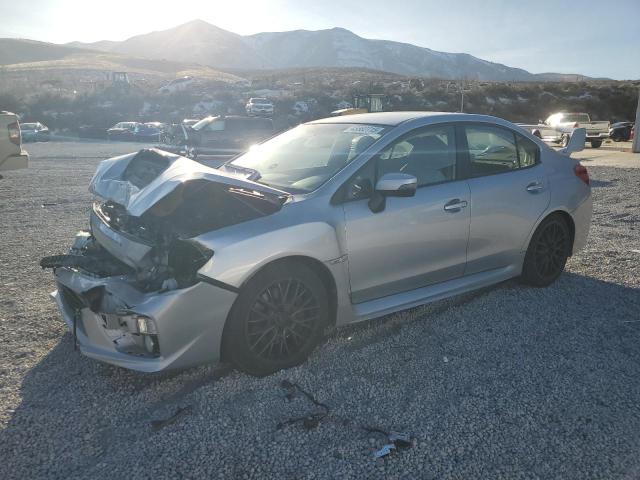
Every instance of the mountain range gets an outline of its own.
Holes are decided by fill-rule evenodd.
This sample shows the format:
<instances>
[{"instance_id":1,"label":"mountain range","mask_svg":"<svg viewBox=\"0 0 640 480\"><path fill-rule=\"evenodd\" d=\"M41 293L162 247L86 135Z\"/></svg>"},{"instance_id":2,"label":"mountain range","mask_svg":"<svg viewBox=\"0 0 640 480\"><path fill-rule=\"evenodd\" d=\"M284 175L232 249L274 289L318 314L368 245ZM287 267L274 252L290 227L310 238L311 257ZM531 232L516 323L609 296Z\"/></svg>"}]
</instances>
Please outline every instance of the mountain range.
<instances>
[{"instance_id":1,"label":"mountain range","mask_svg":"<svg viewBox=\"0 0 640 480\"><path fill-rule=\"evenodd\" d=\"M354 67L371 69L412 76L422 76L447 79L465 78L488 81L573 81L587 77L577 75L552 73L533 74L525 70L487 61L465 53L445 53L410 44L392 41L367 39L341 27L317 31L299 30L280 32L268 32L244 36L225 30L201 20L195 20L170 29L138 35L122 41L102 41L90 43L72 42L65 45L72 48L89 49L142 58L159 59L202 64L222 71L280 69L315 67Z\"/></svg>"}]
</instances>

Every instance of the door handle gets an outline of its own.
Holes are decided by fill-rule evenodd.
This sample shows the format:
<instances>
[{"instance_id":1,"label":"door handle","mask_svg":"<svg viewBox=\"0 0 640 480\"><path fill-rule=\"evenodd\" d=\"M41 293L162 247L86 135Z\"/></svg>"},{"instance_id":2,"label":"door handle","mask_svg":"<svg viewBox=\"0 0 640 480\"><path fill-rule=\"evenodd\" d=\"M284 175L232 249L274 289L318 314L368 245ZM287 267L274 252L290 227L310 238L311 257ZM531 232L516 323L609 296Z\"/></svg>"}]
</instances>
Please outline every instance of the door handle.
<instances>
[{"instance_id":1,"label":"door handle","mask_svg":"<svg viewBox=\"0 0 640 480\"><path fill-rule=\"evenodd\" d=\"M544 188L543 183L539 181L535 181L526 186L526 190L531 193L537 193L543 189Z\"/></svg>"},{"instance_id":2,"label":"door handle","mask_svg":"<svg viewBox=\"0 0 640 480\"><path fill-rule=\"evenodd\" d=\"M464 208L468 205L467 201L462 200L458 199L454 199L447 202L444 206L444 210L448 212L457 212Z\"/></svg>"}]
</instances>

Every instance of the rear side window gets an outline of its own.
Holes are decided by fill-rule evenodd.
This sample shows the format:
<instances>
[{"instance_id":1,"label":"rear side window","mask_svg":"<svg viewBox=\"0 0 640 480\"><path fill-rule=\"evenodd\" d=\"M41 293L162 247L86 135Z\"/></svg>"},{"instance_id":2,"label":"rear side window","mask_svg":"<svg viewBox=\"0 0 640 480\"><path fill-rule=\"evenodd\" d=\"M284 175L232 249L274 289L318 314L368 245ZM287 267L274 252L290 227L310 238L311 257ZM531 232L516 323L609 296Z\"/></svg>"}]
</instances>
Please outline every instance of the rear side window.
<instances>
[{"instance_id":1,"label":"rear side window","mask_svg":"<svg viewBox=\"0 0 640 480\"><path fill-rule=\"evenodd\" d=\"M528 167L536 164L538 160L538 148L534 143L510 130L486 125L472 125L465 128L471 171L469 176L478 177L501 173Z\"/></svg>"}]
</instances>

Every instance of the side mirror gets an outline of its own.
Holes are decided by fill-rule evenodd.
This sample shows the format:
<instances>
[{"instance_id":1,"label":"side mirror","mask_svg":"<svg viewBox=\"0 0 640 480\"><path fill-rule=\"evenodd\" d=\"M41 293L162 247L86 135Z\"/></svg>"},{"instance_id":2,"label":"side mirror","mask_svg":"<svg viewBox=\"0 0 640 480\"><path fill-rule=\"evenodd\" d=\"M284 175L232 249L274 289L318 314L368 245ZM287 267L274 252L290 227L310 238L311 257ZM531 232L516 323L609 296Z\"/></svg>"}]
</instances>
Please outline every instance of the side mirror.
<instances>
[{"instance_id":1,"label":"side mirror","mask_svg":"<svg viewBox=\"0 0 640 480\"><path fill-rule=\"evenodd\" d=\"M410 197L415 195L417 184L417 178L413 175L402 173L387 173L379 179L376 185L375 190L385 196L404 197Z\"/></svg>"},{"instance_id":2,"label":"side mirror","mask_svg":"<svg viewBox=\"0 0 640 480\"><path fill-rule=\"evenodd\" d=\"M411 197L415 195L417 184L417 179L415 176L397 172L399 173L388 173L382 176L378 181L372 196L367 204L373 213L377 213L385 209L386 201L386 197Z\"/></svg>"},{"instance_id":3,"label":"side mirror","mask_svg":"<svg viewBox=\"0 0 640 480\"><path fill-rule=\"evenodd\" d=\"M586 137L586 128L577 128L572 131L569 141L567 145L561 152L567 155L569 155L574 152L578 152L583 150L585 145Z\"/></svg>"}]
</instances>

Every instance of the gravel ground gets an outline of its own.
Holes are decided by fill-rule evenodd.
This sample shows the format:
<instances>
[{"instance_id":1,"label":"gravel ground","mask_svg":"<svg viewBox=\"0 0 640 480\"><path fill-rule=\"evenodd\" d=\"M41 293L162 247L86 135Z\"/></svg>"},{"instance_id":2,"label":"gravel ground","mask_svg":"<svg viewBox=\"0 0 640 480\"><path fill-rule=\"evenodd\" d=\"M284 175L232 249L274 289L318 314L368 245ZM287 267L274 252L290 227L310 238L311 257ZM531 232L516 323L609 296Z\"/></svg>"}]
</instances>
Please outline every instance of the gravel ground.
<instances>
[{"instance_id":1,"label":"gravel ground","mask_svg":"<svg viewBox=\"0 0 640 480\"><path fill-rule=\"evenodd\" d=\"M531 289L512 282L335 332L302 366L260 379L211 365L178 373L141 375L78 356L48 293L54 288L51 274L37 267L41 256L65 252L76 230L86 227L89 206L88 181L101 157L131 150L131 145L52 144L29 145L33 158L29 171L8 172L0 185L0 478L271 478L295 479L328 478L640 478L640 195L640 169L590 167L595 205L592 231L588 248L570 260L567 271L551 289ZM306 430L300 423L277 428L280 422L320 410L301 394L287 399L281 380L295 381L331 409L316 429ZM372 452L386 444L384 435L363 431L362 425L409 433L414 444L383 459L373 459ZM180 408L186 408L175 421L159 429L151 422L168 418Z\"/></svg>"}]
</instances>

